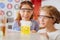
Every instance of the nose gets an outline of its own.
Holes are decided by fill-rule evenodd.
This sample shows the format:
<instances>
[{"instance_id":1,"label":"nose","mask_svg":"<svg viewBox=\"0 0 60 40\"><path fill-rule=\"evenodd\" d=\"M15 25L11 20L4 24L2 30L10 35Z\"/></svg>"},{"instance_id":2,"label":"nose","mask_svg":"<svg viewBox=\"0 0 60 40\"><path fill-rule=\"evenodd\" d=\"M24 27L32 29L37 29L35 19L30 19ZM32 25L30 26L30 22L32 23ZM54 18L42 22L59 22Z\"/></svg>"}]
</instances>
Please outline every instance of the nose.
<instances>
[{"instance_id":1,"label":"nose","mask_svg":"<svg viewBox=\"0 0 60 40\"><path fill-rule=\"evenodd\" d=\"M40 17L39 20L44 22L44 17Z\"/></svg>"},{"instance_id":2,"label":"nose","mask_svg":"<svg viewBox=\"0 0 60 40\"><path fill-rule=\"evenodd\" d=\"M25 10L24 15L28 15L28 12L26 11Z\"/></svg>"}]
</instances>

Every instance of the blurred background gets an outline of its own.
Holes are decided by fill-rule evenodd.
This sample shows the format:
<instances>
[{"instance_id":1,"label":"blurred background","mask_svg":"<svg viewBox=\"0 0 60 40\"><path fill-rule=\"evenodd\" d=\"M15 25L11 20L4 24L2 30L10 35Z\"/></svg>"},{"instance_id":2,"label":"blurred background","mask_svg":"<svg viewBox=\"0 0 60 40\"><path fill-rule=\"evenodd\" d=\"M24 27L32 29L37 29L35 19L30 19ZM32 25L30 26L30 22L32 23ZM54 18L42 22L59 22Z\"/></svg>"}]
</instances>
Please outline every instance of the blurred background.
<instances>
[{"instance_id":1,"label":"blurred background","mask_svg":"<svg viewBox=\"0 0 60 40\"><path fill-rule=\"evenodd\" d=\"M60 0L0 0L0 16L1 16L1 15L5 17L7 22L6 24L6 28L11 29L12 29L12 25L14 21L15 17L16 19L16 14L19 10L19 6L22 1L31 1L34 5L35 6L34 9L34 19L37 20L38 19L37 16L39 13L38 12L40 7L44 6L45 5L51 5L55 6L60 12ZM55 25L57 29L60 29L60 24L57 24ZM5 19L4 20L5 22ZM1 18L1 17L0 17L0 18Z\"/></svg>"}]
</instances>

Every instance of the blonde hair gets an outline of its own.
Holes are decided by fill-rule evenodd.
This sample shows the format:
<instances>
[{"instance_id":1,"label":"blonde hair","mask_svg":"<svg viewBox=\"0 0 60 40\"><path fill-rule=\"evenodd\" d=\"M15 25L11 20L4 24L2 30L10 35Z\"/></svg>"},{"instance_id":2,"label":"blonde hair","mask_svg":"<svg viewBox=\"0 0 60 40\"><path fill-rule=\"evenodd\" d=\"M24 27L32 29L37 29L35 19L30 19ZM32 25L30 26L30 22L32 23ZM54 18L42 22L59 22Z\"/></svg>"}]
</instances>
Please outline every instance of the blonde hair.
<instances>
[{"instance_id":1,"label":"blonde hair","mask_svg":"<svg viewBox=\"0 0 60 40\"><path fill-rule=\"evenodd\" d=\"M60 12L57 10L58 9L53 6L44 6L40 8L42 9L40 10L43 10L47 12L48 14L49 12L49 15L56 19L55 23L60 23Z\"/></svg>"}]
</instances>

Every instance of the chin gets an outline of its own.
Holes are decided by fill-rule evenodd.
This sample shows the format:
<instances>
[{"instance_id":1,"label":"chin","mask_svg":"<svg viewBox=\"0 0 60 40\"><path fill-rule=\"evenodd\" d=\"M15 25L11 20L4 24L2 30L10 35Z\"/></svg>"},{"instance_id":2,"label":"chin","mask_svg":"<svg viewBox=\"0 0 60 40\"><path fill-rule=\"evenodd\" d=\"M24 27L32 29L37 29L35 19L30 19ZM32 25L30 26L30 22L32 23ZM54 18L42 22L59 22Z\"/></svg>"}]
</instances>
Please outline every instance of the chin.
<instances>
[{"instance_id":1,"label":"chin","mask_svg":"<svg viewBox=\"0 0 60 40\"><path fill-rule=\"evenodd\" d=\"M46 27L44 26L39 26L42 27Z\"/></svg>"},{"instance_id":2,"label":"chin","mask_svg":"<svg viewBox=\"0 0 60 40\"><path fill-rule=\"evenodd\" d=\"M40 27L46 27L46 25L40 25Z\"/></svg>"},{"instance_id":3,"label":"chin","mask_svg":"<svg viewBox=\"0 0 60 40\"><path fill-rule=\"evenodd\" d=\"M40 29L44 29L46 27L44 26L40 26Z\"/></svg>"}]
</instances>

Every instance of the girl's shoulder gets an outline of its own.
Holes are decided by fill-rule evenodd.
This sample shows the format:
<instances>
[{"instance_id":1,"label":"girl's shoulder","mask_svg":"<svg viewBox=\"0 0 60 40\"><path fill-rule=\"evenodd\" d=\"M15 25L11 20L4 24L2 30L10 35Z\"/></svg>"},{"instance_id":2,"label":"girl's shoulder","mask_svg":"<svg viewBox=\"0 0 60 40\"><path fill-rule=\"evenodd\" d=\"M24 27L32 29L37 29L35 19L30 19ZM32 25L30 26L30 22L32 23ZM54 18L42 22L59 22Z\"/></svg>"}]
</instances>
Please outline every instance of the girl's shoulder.
<instances>
[{"instance_id":1,"label":"girl's shoulder","mask_svg":"<svg viewBox=\"0 0 60 40\"><path fill-rule=\"evenodd\" d=\"M37 21L32 19L31 22L35 24L39 24Z\"/></svg>"},{"instance_id":2,"label":"girl's shoulder","mask_svg":"<svg viewBox=\"0 0 60 40\"><path fill-rule=\"evenodd\" d=\"M18 25L18 21L14 21L13 24L14 25Z\"/></svg>"},{"instance_id":3,"label":"girl's shoulder","mask_svg":"<svg viewBox=\"0 0 60 40\"><path fill-rule=\"evenodd\" d=\"M60 35L60 29L58 29L57 28L56 33L59 33Z\"/></svg>"},{"instance_id":4,"label":"girl's shoulder","mask_svg":"<svg viewBox=\"0 0 60 40\"><path fill-rule=\"evenodd\" d=\"M18 21L16 20L14 20L14 23L18 23Z\"/></svg>"},{"instance_id":5,"label":"girl's shoulder","mask_svg":"<svg viewBox=\"0 0 60 40\"><path fill-rule=\"evenodd\" d=\"M58 31L57 29L54 35L55 37L55 40L59 39L60 40L60 29L58 29Z\"/></svg>"},{"instance_id":6,"label":"girl's shoulder","mask_svg":"<svg viewBox=\"0 0 60 40\"><path fill-rule=\"evenodd\" d=\"M35 20L31 19L32 22L38 22Z\"/></svg>"}]
</instances>

